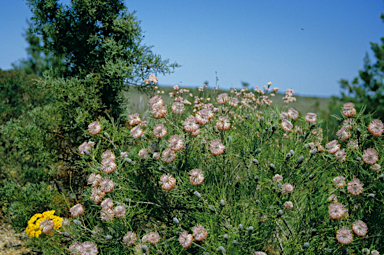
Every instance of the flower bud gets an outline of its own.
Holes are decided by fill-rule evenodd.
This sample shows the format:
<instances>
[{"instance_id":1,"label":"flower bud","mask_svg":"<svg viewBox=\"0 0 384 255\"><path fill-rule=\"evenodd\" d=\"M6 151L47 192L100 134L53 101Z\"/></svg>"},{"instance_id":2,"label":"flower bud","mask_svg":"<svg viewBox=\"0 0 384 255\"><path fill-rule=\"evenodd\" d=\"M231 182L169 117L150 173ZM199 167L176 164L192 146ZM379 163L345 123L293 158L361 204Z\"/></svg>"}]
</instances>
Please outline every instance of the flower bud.
<instances>
[{"instance_id":1,"label":"flower bud","mask_svg":"<svg viewBox=\"0 0 384 255\"><path fill-rule=\"evenodd\" d=\"M283 210L279 210L277 214L277 217L281 217L283 214Z\"/></svg>"},{"instance_id":2,"label":"flower bud","mask_svg":"<svg viewBox=\"0 0 384 255\"><path fill-rule=\"evenodd\" d=\"M259 148L255 150L255 154L257 155L257 154L261 153L261 148Z\"/></svg>"},{"instance_id":3,"label":"flower bud","mask_svg":"<svg viewBox=\"0 0 384 255\"><path fill-rule=\"evenodd\" d=\"M196 197L200 199L201 198L201 194L199 192L195 191L194 194Z\"/></svg>"},{"instance_id":4,"label":"flower bud","mask_svg":"<svg viewBox=\"0 0 384 255\"><path fill-rule=\"evenodd\" d=\"M108 235L104 237L108 240L111 240L112 238L112 236L110 235Z\"/></svg>"},{"instance_id":5,"label":"flower bud","mask_svg":"<svg viewBox=\"0 0 384 255\"><path fill-rule=\"evenodd\" d=\"M223 206L225 205L225 201L223 200L224 199L220 200L220 205Z\"/></svg>"},{"instance_id":6,"label":"flower bud","mask_svg":"<svg viewBox=\"0 0 384 255\"><path fill-rule=\"evenodd\" d=\"M314 174L310 174L309 177L309 179L313 179L314 178Z\"/></svg>"},{"instance_id":7,"label":"flower bud","mask_svg":"<svg viewBox=\"0 0 384 255\"><path fill-rule=\"evenodd\" d=\"M68 232L63 232L62 234L67 237L71 236L70 235Z\"/></svg>"},{"instance_id":8,"label":"flower bud","mask_svg":"<svg viewBox=\"0 0 384 255\"><path fill-rule=\"evenodd\" d=\"M361 157L357 157L356 159L357 161L361 161L362 160Z\"/></svg>"},{"instance_id":9,"label":"flower bud","mask_svg":"<svg viewBox=\"0 0 384 255\"><path fill-rule=\"evenodd\" d=\"M261 202L257 199L255 200L256 204L259 204Z\"/></svg>"},{"instance_id":10,"label":"flower bud","mask_svg":"<svg viewBox=\"0 0 384 255\"><path fill-rule=\"evenodd\" d=\"M231 136L228 136L227 138L230 143L232 143L232 141L233 141Z\"/></svg>"},{"instance_id":11,"label":"flower bud","mask_svg":"<svg viewBox=\"0 0 384 255\"><path fill-rule=\"evenodd\" d=\"M108 133L106 132L104 132L104 136L106 136L109 140L110 138L110 137Z\"/></svg>"},{"instance_id":12,"label":"flower bud","mask_svg":"<svg viewBox=\"0 0 384 255\"><path fill-rule=\"evenodd\" d=\"M236 240L235 240L231 243L236 246L238 245L238 241Z\"/></svg>"},{"instance_id":13,"label":"flower bud","mask_svg":"<svg viewBox=\"0 0 384 255\"><path fill-rule=\"evenodd\" d=\"M256 174L254 178L257 183L259 180L258 174L257 176Z\"/></svg>"},{"instance_id":14,"label":"flower bud","mask_svg":"<svg viewBox=\"0 0 384 255\"><path fill-rule=\"evenodd\" d=\"M269 165L271 170L275 170L275 165L272 163Z\"/></svg>"},{"instance_id":15,"label":"flower bud","mask_svg":"<svg viewBox=\"0 0 384 255\"><path fill-rule=\"evenodd\" d=\"M304 158L303 156L300 156L297 161L297 164L301 164L303 162Z\"/></svg>"},{"instance_id":16,"label":"flower bud","mask_svg":"<svg viewBox=\"0 0 384 255\"><path fill-rule=\"evenodd\" d=\"M243 224L239 224L238 228L240 229L238 230L243 230Z\"/></svg>"},{"instance_id":17,"label":"flower bud","mask_svg":"<svg viewBox=\"0 0 384 255\"><path fill-rule=\"evenodd\" d=\"M294 151L292 150L289 151L289 152L291 155L292 157L294 155Z\"/></svg>"},{"instance_id":18,"label":"flower bud","mask_svg":"<svg viewBox=\"0 0 384 255\"><path fill-rule=\"evenodd\" d=\"M310 151L311 155L312 155L316 154L317 150L315 147L314 149Z\"/></svg>"},{"instance_id":19,"label":"flower bud","mask_svg":"<svg viewBox=\"0 0 384 255\"><path fill-rule=\"evenodd\" d=\"M78 226L81 226L81 222L80 221L75 219L74 221L73 219L73 223Z\"/></svg>"},{"instance_id":20,"label":"flower bud","mask_svg":"<svg viewBox=\"0 0 384 255\"><path fill-rule=\"evenodd\" d=\"M216 208L214 206L210 205L207 207L212 211L216 212Z\"/></svg>"},{"instance_id":21,"label":"flower bud","mask_svg":"<svg viewBox=\"0 0 384 255\"><path fill-rule=\"evenodd\" d=\"M254 162L252 163L256 163L254 164L259 165L259 161L256 159L251 160Z\"/></svg>"},{"instance_id":22,"label":"flower bud","mask_svg":"<svg viewBox=\"0 0 384 255\"><path fill-rule=\"evenodd\" d=\"M265 120L264 116L262 116L261 115L260 122L264 122Z\"/></svg>"},{"instance_id":23,"label":"flower bud","mask_svg":"<svg viewBox=\"0 0 384 255\"><path fill-rule=\"evenodd\" d=\"M83 151L86 155L90 155L89 151L85 149Z\"/></svg>"},{"instance_id":24,"label":"flower bud","mask_svg":"<svg viewBox=\"0 0 384 255\"><path fill-rule=\"evenodd\" d=\"M223 246L219 246L217 250L218 251L225 252L225 248Z\"/></svg>"},{"instance_id":25,"label":"flower bud","mask_svg":"<svg viewBox=\"0 0 384 255\"><path fill-rule=\"evenodd\" d=\"M148 252L148 247L146 245L142 245L142 247L141 247L143 252L146 253Z\"/></svg>"},{"instance_id":26,"label":"flower bud","mask_svg":"<svg viewBox=\"0 0 384 255\"><path fill-rule=\"evenodd\" d=\"M307 249L307 247L308 249L310 245L309 242L305 242L303 246L303 248Z\"/></svg>"},{"instance_id":27,"label":"flower bud","mask_svg":"<svg viewBox=\"0 0 384 255\"><path fill-rule=\"evenodd\" d=\"M226 234L224 234L223 237L226 241L227 240L229 239L229 236Z\"/></svg>"},{"instance_id":28,"label":"flower bud","mask_svg":"<svg viewBox=\"0 0 384 255\"><path fill-rule=\"evenodd\" d=\"M124 159L127 163L131 163L133 161L129 158L124 158Z\"/></svg>"},{"instance_id":29,"label":"flower bud","mask_svg":"<svg viewBox=\"0 0 384 255\"><path fill-rule=\"evenodd\" d=\"M371 193L366 196L369 198L374 198L375 196L375 194Z\"/></svg>"},{"instance_id":30,"label":"flower bud","mask_svg":"<svg viewBox=\"0 0 384 255\"><path fill-rule=\"evenodd\" d=\"M249 235L251 235L254 229L253 226L249 226L251 227L248 227L247 231Z\"/></svg>"}]
</instances>

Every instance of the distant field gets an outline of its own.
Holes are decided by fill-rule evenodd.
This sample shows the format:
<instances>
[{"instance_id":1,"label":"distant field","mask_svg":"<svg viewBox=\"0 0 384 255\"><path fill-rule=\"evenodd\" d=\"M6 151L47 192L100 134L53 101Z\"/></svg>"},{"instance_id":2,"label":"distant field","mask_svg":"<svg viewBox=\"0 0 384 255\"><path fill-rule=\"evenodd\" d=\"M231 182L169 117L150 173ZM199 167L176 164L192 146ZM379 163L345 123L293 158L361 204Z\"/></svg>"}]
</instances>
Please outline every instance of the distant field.
<instances>
[{"instance_id":1,"label":"distant field","mask_svg":"<svg viewBox=\"0 0 384 255\"><path fill-rule=\"evenodd\" d=\"M312 112L318 114L324 113L328 112L328 104L330 100L329 98L315 97L311 97L295 96L297 99L297 101L289 104L289 108L293 108L298 111L302 115L308 112ZM127 104L127 109L130 114L138 112L142 115L149 108L148 103L149 97L146 95L139 92L136 88L132 87L125 95L128 101ZM164 93L162 96L166 103L170 100L169 93L173 91L173 87L159 87L158 91L163 89ZM272 99L273 105L277 106L281 106L285 104L282 99L283 94L277 93ZM193 88L179 87L182 88L189 89L192 94L197 95L199 93L197 88ZM219 90L219 93L225 93L230 91ZM208 89L209 93L213 93L212 89Z\"/></svg>"}]
</instances>

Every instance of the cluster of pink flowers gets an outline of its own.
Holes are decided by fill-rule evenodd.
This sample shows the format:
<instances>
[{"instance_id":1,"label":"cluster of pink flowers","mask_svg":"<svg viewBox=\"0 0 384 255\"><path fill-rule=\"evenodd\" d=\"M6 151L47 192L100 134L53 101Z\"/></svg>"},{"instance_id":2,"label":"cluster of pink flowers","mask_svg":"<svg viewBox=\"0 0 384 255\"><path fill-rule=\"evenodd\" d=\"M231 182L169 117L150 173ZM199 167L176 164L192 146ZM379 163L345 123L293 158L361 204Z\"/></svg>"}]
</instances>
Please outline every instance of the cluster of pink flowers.
<instances>
[{"instance_id":1,"label":"cluster of pink flowers","mask_svg":"<svg viewBox=\"0 0 384 255\"><path fill-rule=\"evenodd\" d=\"M378 120L374 120L369 124L368 129L369 131L373 136L378 137L382 135L384 126L382 122L383 121Z\"/></svg>"},{"instance_id":2,"label":"cluster of pink flowers","mask_svg":"<svg viewBox=\"0 0 384 255\"><path fill-rule=\"evenodd\" d=\"M159 79L152 73L148 76L150 77L146 80L143 80L143 83L148 84L152 83L155 84L157 83Z\"/></svg>"},{"instance_id":3,"label":"cluster of pink flowers","mask_svg":"<svg viewBox=\"0 0 384 255\"><path fill-rule=\"evenodd\" d=\"M190 177L189 178L190 182L194 185L198 185L202 183L204 181L204 177L203 173L201 169L194 169L189 172Z\"/></svg>"},{"instance_id":4,"label":"cluster of pink flowers","mask_svg":"<svg viewBox=\"0 0 384 255\"><path fill-rule=\"evenodd\" d=\"M345 104L344 104L342 108L342 114L346 117L352 117L356 115L356 109L354 108L354 104L350 102Z\"/></svg>"},{"instance_id":5,"label":"cluster of pink flowers","mask_svg":"<svg viewBox=\"0 0 384 255\"><path fill-rule=\"evenodd\" d=\"M222 143L220 139L215 139L217 140L212 140L210 144L210 150L213 155L219 155L223 153L225 149L225 147Z\"/></svg>"},{"instance_id":6,"label":"cluster of pink flowers","mask_svg":"<svg viewBox=\"0 0 384 255\"><path fill-rule=\"evenodd\" d=\"M337 231L336 236L337 240L342 244L349 244L353 240L353 236L352 232L349 228L345 227L342 227ZM363 221L359 220L352 224L352 229L355 234L359 236L365 236L367 233L368 229L367 225Z\"/></svg>"},{"instance_id":7,"label":"cluster of pink flowers","mask_svg":"<svg viewBox=\"0 0 384 255\"><path fill-rule=\"evenodd\" d=\"M93 185L92 193L90 197L90 199L97 203L100 203L107 193L111 192L114 188L114 182L108 177L101 177L100 175L96 175L93 173L89 176L88 181L88 183Z\"/></svg>"},{"instance_id":8,"label":"cluster of pink flowers","mask_svg":"<svg viewBox=\"0 0 384 255\"><path fill-rule=\"evenodd\" d=\"M194 237L196 241L203 241L208 235L208 233L206 229L202 226L198 224L192 228L193 234L188 234L188 232L186 231L182 232L179 237L179 243L185 248L187 248L191 246L193 242Z\"/></svg>"},{"instance_id":9,"label":"cluster of pink flowers","mask_svg":"<svg viewBox=\"0 0 384 255\"><path fill-rule=\"evenodd\" d=\"M103 169L105 173L110 173L114 172L117 167L116 163L115 162L116 157L115 156L110 150L106 150L108 151L103 152L101 156L102 160L102 162L101 164Z\"/></svg>"},{"instance_id":10,"label":"cluster of pink flowers","mask_svg":"<svg viewBox=\"0 0 384 255\"><path fill-rule=\"evenodd\" d=\"M293 97L294 91L293 89L287 89L284 97L282 98L286 104L288 104L292 102L296 101L296 99L297 98Z\"/></svg>"},{"instance_id":11,"label":"cluster of pink flowers","mask_svg":"<svg viewBox=\"0 0 384 255\"><path fill-rule=\"evenodd\" d=\"M176 183L176 179L169 174L163 174L160 178L160 184L161 184L163 189L167 191L169 191L173 189L175 187Z\"/></svg>"}]
</instances>

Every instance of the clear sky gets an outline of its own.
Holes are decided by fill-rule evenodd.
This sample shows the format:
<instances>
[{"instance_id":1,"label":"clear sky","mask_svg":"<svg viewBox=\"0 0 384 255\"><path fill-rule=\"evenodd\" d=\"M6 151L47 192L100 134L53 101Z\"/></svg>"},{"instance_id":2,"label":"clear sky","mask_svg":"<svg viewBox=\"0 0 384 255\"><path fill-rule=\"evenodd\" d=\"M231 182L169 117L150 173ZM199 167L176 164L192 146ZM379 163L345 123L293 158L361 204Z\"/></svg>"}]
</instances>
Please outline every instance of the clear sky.
<instances>
[{"instance_id":1,"label":"clear sky","mask_svg":"<svg viewBox=\"0 0 384 255\"><path fill-rule=\"evenodd\" d=\"M293 88L299 95L327 96L340 94L338 80L343 79L352 80L363 66L363 59L366 53L371 53L369 41L379 43L384 34L384 24L379 16L384 12L384 0L269 0L244 0L240 1L218 0L125 0L129 12L135 11L145 33L145 44L154 46L153 51L163 57L179 63L182 67L175 70L173 74L165 76L159 75L160 84L188 86L186 85L201 86L207 80L210 86L215 86L215 71L219 79L218 85L222 88L240 87L242 81L249 82L251 87L262 86L271 80L272 85L281 89ZM25 49L28 45L22 35L27 27L27 20L32 14L24 0L0 0L0 68L6 70L11 68L11 63L26 57ZM62 3L69 3L69 0L61 0Z\"/></svg>"}]
</instances>

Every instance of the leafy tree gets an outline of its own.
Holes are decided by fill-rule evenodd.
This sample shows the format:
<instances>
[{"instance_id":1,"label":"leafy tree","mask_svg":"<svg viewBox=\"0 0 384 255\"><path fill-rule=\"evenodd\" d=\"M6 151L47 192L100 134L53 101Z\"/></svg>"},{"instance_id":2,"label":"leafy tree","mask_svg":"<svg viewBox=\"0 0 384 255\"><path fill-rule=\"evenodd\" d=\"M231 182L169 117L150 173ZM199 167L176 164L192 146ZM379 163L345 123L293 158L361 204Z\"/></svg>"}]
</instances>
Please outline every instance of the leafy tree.
<instances>
[{"instance_id":1,"label":"leafy tree","mask_svg":"<svg viewBox=\"0 0 384 255\"><path fill-rule=\"evenodd\" d=\"M365 105L368 113L373 113L373 118L384 118L384 36L381 40L381 44L371 42L371 48L375 57L375 62L372 63L367 53L364 59L364 69L359 71L359 76L354 79L351 83L347 80L343 79L339 82L342 90L340 98L334 97L332 104L336 102L351 102L355 103L357 109L361 109ZM380 17L384 20L384 14ZM337 107L339 111L341 109Z\"/></svg>"},{"instance_id":2,"label":"leafy tree","mask_svg":"<svg viewBox=\"0 0 384 255\"><path fill-rule=\"evenodd\" d=\"M123 101L122 91L128 89L128 85L136 84L146 77L151 73L170 73L172 68L177 68L178 64L169 64L169 60L162 60L160 56L153 53L150 46L142 45L143 35L139 22L133 13L128 13L122 0L73 0L69 6L58 3L58 0L28 0L28 4L34 14L32 18L33 24L31 28L35 34L42 36L45 50L55 55L63 56L66 69L56 74L61 77L84 77L92 73L99 77L99 96L102 101L104 109L112 109L112 114L115 118L122 112L121 105Z\"/></svg>"}]
</instances>

